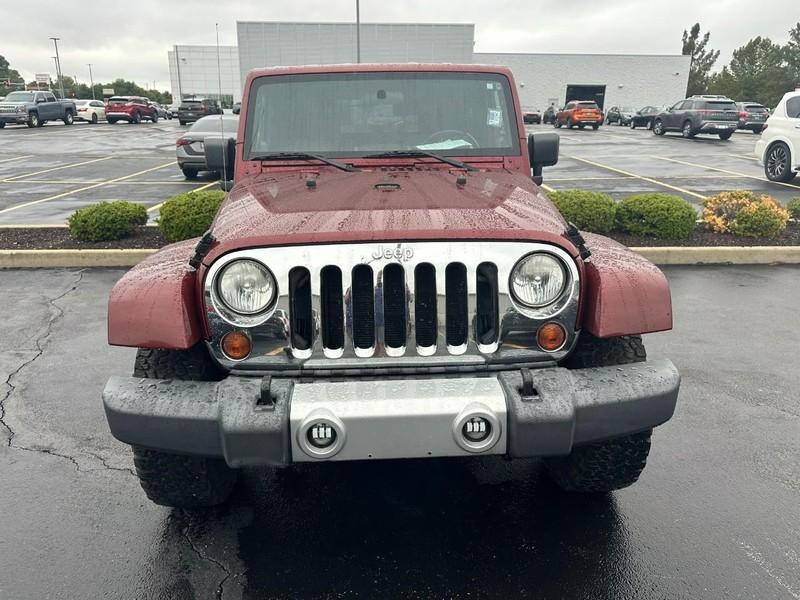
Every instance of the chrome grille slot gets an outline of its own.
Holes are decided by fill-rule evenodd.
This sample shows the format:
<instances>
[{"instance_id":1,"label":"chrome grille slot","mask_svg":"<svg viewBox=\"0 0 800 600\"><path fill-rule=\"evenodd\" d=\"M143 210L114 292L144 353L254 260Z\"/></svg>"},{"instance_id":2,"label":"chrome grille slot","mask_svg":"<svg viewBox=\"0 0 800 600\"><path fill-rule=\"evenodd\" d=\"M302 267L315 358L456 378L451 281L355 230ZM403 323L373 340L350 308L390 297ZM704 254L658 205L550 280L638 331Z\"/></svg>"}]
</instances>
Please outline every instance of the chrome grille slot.
<instances>
[{"instance_id":1,"label":"chrome grille slot","mask_svg":"<svg viewBox=\"0 0 800 600\"><path fill-rule=\"evenodd\" d=\"M344 349L344 315L343 306L342 273L340 268L336 266L326 266L321 271L320 277L321 287L321 300L320 304L322 341L325 349L335 350Z\"/></svg>"},{"instance_id":2,"label":"chrome grille slot","mask_svg":"<svg viewBox=\"0 0 800 600\"><path fill-rule=\"evenodd\" d=\"M314 333L311 299L311 285L309 269L302 267L295 267L289 272L290 316L290 325L292 346L295 351L308 351L312 348Z\"/></svg>"},{"instance_id":3,"label":"chrome grille slot","mask_svg":"<svg viewBox=\"0 0 800 600\"><path fill-rule=\"evenodd\" d=\"M405 272L401 265L395 263L387 265L384 269L382 285L383 291L383 313L384 343L387 348L400 349L405 347L407 334L406 321L407 317L406 310L406 295Z\"/></svg>"},{"instance_id":4,"label":"chrome grille slot","mask_svg":"<svg viewBox=\"0 0 800 600\"><path fill-rule=\"evenodd\" d=\"M351 308L349 315L353 342L356 349L365 350L373 348L375 344L375 303L372 268L367 265L358 265L352 269Z\"/></svg>"},{"instance_id":5,"label":"chrome grille slot","mask_svg":"<svg viewBox=\"0 0 800 600\"><path fill-rule=\"evenodd\" d=\"M429 263L421 263L414 270L414 300L416 343L417 349L435 349L437 341L438 328L436 272L434 266Z\"/></svg>"},{"instance_id":6,"label":"chrome grille slot","mask_svg":"<svg viewBox=\"0 0 800 600\"><path fill-rule=\"evenodd\" d=\"M462 348L466 348L468 329L468 294L467 271L465 265L461 263L449 263L445 269L446 321L446 342L452 353L459 354L463 352Z\"/></svg>"}]
</instances>

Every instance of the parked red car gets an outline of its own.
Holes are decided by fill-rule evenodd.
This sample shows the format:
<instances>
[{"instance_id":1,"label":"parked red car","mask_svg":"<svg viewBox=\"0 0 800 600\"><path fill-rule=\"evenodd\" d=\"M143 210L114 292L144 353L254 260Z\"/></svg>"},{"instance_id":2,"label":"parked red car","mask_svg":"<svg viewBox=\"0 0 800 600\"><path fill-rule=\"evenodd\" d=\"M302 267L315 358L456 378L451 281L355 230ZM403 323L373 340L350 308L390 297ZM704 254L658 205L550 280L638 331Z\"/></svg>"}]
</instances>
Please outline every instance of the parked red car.
<instances>
[{"instance_id":1,"label":"parked red car","mask_svg":"<svg viewBox=\"0 0 800 600\"><path fill-rule=\"evenodd\" d=\"M366 65L361 64L258 69L247 75L238 137L204 136L206 167L232 176L229 193L205 235L166 247L129 271L114 287L108 304L108 337L110 344L138 348L132 375L112 376L102 394L111 434L132 447L137 474L148 497L158 504L185 508L221 504L232 494L238 468L316 462L481 456L544 457L547 472L565 491L604 492L634 484L646 463L652 429L673 416L681 377L669 359L647 359L641 334L672 328L669 282L658 268L616 241L579 231L562 217L541 189L542 170L558 161L559 135L544 131L526 136L513 76L507 67L441 64Z\"/></svg>"},{"instance_id":2,"label":"parked red car","mask_svg":"<svg viewBox=\"0 0 800 600\"><path fill-rule=\"evenodd\" d=\"M569 101L562 111L557 112L554 123L554 127L559 128L565 125L569 130L576 126L582 129L589 124L596 131L603 122L603 113L594 101Z\"/></svg>"},{"instance_id":3,"label":"parked red car","mask_svg":"<svg viewBox=\"0 0 800 600\"><path fill-rule=\"evenodd\" d=\"M154 123L158 121L158 114L156 108L148 102L147 98L132 96L114 96L109 99L106 109L106 114L107 122L111 124L121 120L137 124L146 119Z\"/></svg>"}]
</instances>

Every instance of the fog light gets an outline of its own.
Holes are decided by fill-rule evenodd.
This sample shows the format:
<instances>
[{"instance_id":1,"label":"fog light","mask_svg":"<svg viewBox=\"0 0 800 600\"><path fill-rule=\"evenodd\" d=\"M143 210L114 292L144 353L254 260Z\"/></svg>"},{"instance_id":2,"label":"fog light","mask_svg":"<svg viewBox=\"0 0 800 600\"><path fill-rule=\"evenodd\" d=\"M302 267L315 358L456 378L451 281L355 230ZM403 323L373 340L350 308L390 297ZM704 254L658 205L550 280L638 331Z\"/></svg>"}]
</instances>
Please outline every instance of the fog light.
<instances>
[{"instance_id":1,"label":"fog light","mask_svg":"<svg viewBox=\"0 0 800 600\"><path fill-rule=\"evenodd\" d=\"M491 424L484 418L479 416L475 416L466 421L462 427L462 433L466 439L472 442L480 442L488 438L492 432Z\"/></svg>"},{"instance_id":2,"label":"fog light","mask_svg":"<svg viewBox=\"0 0 800 600\"><path fill-rule=\"evenodd\" d=\"M551 352L556 351L562 348L566 340L566 332L563 327L559 323L551 322L545 324L540 327L537 333L537 341L539 345L543 350Z\"/></svg>"},{"instance_id":3,"label":"fog light","mask_svg":"<svg viewBox=\"0 0 800 600\"><path fill-rule=\"evenodd\" d=\"M221 341L221 348L226 357L237 361L242 360L250 354L251 348L251 342L249 336L245 333L241 331L232 331L225 334Z\"/></svg>"},{"instance_id":4,"label":"fog light","mask_svg":"<svg viewBox=\"0 0 800 600\"><path fill-rule=\"evenodd\" d=\"M306 434L309 444L316 448L323 449L327 448L335 443L337 437L336 430L332 427L330 423L321 422L313 425L308 429Z\"/></svg>"}]
</instances>

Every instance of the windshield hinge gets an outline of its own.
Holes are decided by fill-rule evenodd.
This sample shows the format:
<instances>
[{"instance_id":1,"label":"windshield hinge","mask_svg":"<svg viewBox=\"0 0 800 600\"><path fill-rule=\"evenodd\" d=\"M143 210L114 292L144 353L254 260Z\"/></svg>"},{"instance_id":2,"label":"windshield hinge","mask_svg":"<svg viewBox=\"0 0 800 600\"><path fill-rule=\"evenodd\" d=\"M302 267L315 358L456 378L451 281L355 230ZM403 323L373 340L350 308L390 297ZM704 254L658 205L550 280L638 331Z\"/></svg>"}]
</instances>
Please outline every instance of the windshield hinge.
<instances>
[{"instance_id":1,"label":"windshield hinge","mask_svg":"<svg viewBox=\"0 0 800 600\"><path fill-rule=\"evenodd\" d=\"M199 267L208 251L211 246L216 240L209 229L200 239L195 248L195 252L193 256L189 261L189 265L196 269Z\"/></svg>"},{"instance_id":2,"label":"windshield hinge","mask_svg":"<svg viewBox=\"0 0 800 600\"><path fill-rule=\"evenodd\" d=\"M581 257L584 261L591 256L591 251L585 246L585 240L576 226L570 222L567 227L566 232L571 242L578 248Z\"/></svg>"}]
</instances>

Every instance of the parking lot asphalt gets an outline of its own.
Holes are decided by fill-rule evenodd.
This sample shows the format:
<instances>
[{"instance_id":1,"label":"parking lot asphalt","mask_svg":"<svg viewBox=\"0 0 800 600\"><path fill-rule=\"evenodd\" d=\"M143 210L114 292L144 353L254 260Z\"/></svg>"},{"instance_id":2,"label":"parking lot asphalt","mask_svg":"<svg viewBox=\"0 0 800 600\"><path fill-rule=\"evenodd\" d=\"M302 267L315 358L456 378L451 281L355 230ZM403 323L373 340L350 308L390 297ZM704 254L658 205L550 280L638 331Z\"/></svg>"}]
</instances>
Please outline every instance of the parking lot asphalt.
<instances>
[{"instance_id":1,"label":"parking lot asphalt","mask_svg":"<svg viewBox=\"0 0 800 600\"><path fill-rule=\"evenodd\" d=\"M198 513L173 511L148 503L134 476L128 448L110 438L99 397L107 376L130 374L135 350L106 346L105 310L109 290L122 270L0 271L0 300L7 309L0 324L0 372L4 445L0 445L0 598L18 600L97 598L185 600L211 598L477 598L710 599L797 600L800 596L800 356L797 352L797 267L687 267L666 269L672 287L675 331L644 337L651 357L670 357L684 376L676 417L655 432L648 468L636 486L602 497L567 496L542 477L538 461L457 460L309 465L295 470L247 470L229 507Z\"/></svg>"},{"instance_id":2,"label":"parking lot asphalt","mask_svg":"<svg viewBox=\"0 0 800 600\"><path fill-rule=\"evenodd\" d=\"M215 185L210 174L202 173L198 181L186 181L175 163L174 143L184 129L174 120L153 124L76 124L70 128L56 122L39 129L29 129L24 126L10 126L0 131L0 225L62 224L75 209L103 200L132 200L146 205L153 220L157 216L159 204L176 193ZM605 192L618 199L639 192L658 191L678 194L698 207L705 196L732 189L746 189L770 194L783 203L800 195L800 183L783 184L768 182L753 153L757 136L749 132L738 132L728 141L719 140L716 136L699 136L689 141L672 132L661 138L646 130L604 124L598 131L555 129L549 125L526 126L527 131L555 131L561 136L561 155L558 165L545 170L545 189L583 188Z\"/></svg>"},{"instance_id":3,"label":"parking lot asphalt","mask_svg":"<svg viewBox=\"0 0 800 600\"><path fill-rule=\"evenodd\" d=\"M25 126L8 126L0 132L0 225L39 224L64 224L68 216L78 208L104 200L129 200L144 204L153 219L158 213L158 206L172 195L214 184L210 174L201 173L196 181L186 181L175 163L175 141L189 126L180 126L176 120L161 120L154 124L145 122L138 125L101 123L97 125L78 123L70 127L55 122L39 129L30 129Z\"/></svg>"}]
</instances>

